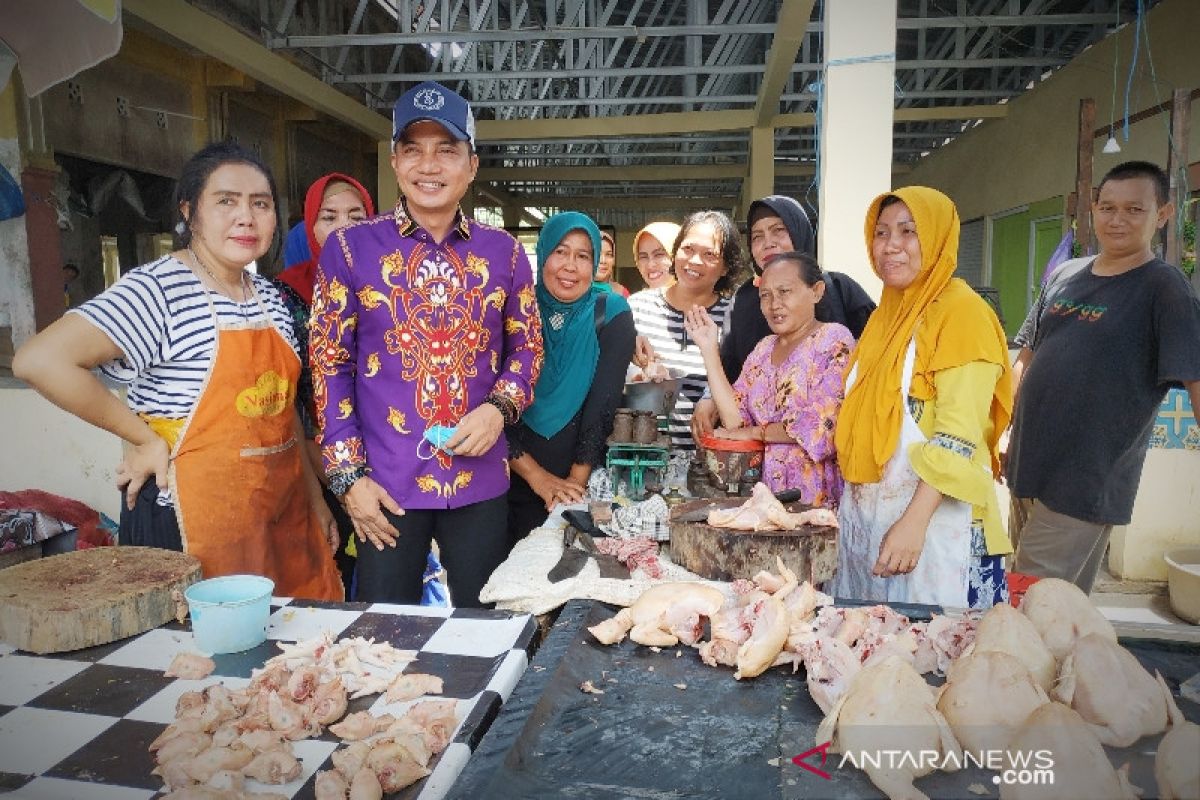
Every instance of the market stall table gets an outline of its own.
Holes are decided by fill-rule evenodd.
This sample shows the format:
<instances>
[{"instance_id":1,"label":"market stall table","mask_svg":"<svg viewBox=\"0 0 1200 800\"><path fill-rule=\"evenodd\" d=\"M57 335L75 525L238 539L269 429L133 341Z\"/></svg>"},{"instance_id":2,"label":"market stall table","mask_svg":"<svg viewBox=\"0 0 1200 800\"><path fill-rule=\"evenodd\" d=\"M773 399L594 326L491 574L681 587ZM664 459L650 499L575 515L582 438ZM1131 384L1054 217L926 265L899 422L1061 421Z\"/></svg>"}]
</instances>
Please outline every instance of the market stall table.
<instances>
[{"instance_id":1,"label":"market stall table","mask_svg":"<svg viewBox=\"0 0 1200 800\"><path fill-rule=\"evenodd\" d=\"M219 682L235 689L246 685L253 670L279 651L275 641L302 641L329 631L336 638L360 636L418 652L406 671L430 673L444 678L443 698L457 698L460 723L448 748L431 762L432 775L394 796L408 800L435 800L446 794L526 668L533 650L536 625L529 615L498 611L355 603L328 603L274 598L266 643L243 653L215 656L216 670L207 679L192 681L162 677L176 653L197 651L189 626L171 623L131 638L92 648L48 656L34 656L0 644L0 791L38 800L137 800L156 796L162 788L148 746L174 718L176 699L184 692ZM293 743L304 770L300 778L282 786L262 788L293 798L312 798L314 772L331 768L329 757L340 741L327 731L321 737ZM380 695L350 701L348 713L385 705Z\"/></svg>"},{"instance_id":2,"label":"market stall table","mask_svg":"<svg viewBox=\"0 0 1200 800\"><path fill-rule=\"evenodd\" d=\"M610 647L599 645L585 629L611 616L615 609L593 601L567 602L551 632L448 796L457 800L519 799L569 796L575 798L653 797L790 799L795 798L882 798L864 773L852 767L838 768L840 756L831 753L823 766L818 752L804 761L828 774L828 779L791 762L814 747L817 727L823 715L809 695L802 670L793 676L786 668L774 668L752 680L734 681L731 669L704 666L693 648L679 646L655 651L627 640ZM1200 669L1200 648L1196 643L1121 639L1147 668L1161 670L1186 717L1200 720L1200 704L1178 698L1179 683ZM937 772L916 782L931 798L997 797L994 773L966 768L954 773ZM1143 738L1129 748L1107 748L1113 765L1131 763L1131 782L1147 790L1142 798L1156 797L1152 760L1160 735ZM896 607L912 619L927 618L931 607ZM604 694L581 692L583 681L589 681ZM968 788L984 787L983 796Z\"/></svg>"}]
</instances>

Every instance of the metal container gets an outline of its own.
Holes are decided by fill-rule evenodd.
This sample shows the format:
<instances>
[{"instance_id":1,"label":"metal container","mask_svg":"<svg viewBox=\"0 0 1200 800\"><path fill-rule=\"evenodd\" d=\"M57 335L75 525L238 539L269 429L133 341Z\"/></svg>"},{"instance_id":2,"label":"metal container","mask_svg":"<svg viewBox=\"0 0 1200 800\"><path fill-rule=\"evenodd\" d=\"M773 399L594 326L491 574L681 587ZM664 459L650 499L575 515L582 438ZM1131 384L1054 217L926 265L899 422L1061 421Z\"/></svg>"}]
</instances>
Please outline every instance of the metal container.
<instances>
[{"instance_id":1,"label":"metal container","mask_svg":"<svg viewBox=\"0 0 1200 800\"><path fill-rule=\"evenodd\" d=\"M640 381L626 381L621 405L637 411L649 411L660 416L668 415L673 411L680 390L681 374L678 370L671 370L671 378L660 382Z\"/></svg>"},{"instance_id":2,"label":"metal container","mask_svg":"<svg viewBox=\"0 0 1200 800\"><path fill-rule=\"evenodd\" d=\"M710 485L728 495L748 494L754 484L750 483L743 493L743 477L749 472L755 483L760 478L765 445L759 441L722 439L714 436L704 436L698 441L699 451L696 459L703 464Z\"/></svg>"}]
</instances>

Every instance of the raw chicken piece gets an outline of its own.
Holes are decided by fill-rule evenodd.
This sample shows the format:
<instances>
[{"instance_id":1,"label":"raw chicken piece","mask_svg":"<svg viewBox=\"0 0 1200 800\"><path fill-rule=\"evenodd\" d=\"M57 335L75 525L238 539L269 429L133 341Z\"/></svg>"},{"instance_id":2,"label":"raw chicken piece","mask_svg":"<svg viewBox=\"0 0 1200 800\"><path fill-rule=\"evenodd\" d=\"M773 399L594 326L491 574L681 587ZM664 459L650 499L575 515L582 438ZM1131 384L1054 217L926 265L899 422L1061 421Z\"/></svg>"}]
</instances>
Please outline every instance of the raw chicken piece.
<instances>
[{"instance_id":1,"label":"raw chicken piece","mask_svg":"<svg viewBox=\"0 0 1200 800\"><path fill-rule=\"evenodd\" d=\"M977 625L972 652L997 651L1007 653L1022 661L1040 687L1048 693L1052 688L1057 674L1056 660L1044 643L1030 619L1009 604L1002 603L994 606L985 613Z\"/></svg>"},{"instance_id":2,"label":"raw chicken piece","mask_svg":"<svg viewBox=\"0 0 1200 800\"><path fill-rule=\"evenodd\" d=\"M1155 761L1155 776L1161 800L1200 800L1200 759L1196 758L1200 750L1200 726L1185 719L1161 675L1156 672L1156 679L1164 695L1170 718L1170 727L1159 743Z\"/></svg>"},{"instance_id":3,"label":"raw chicken piece","mask_svg":"<svg viewBox=\"0 0 1200 800\"><path fill-rule=\"evenodd\" d=\"M392 703L406 701L430 694L441 694L443 690L443 679L437 676L421 673L402 673L396 677L388 687L386 695L386 701Z\"/></svg>"},{"instance_id":4,"label":"raw chicken piece","mask_svg":"<svg viewBox=\"0 0 1200 800\"><path fill-rule=\"evenodd\" d=\"M961 655L974 640L976 619L969 617L956 618L946 615L934 614L928 623L913 623L910 628L917 640L917 648L914 655L914 666L919 673L935 672L943 675L953 660Z\"/></svg>"},{"instance_id":5,"label":"raw chicken piece","mask_svg":"<svg viewBox=\"0 0 1200 800\"><path fill-rule=\"evenodd\" d=\"M410 720L420 726L429 750L433 753L439 753L447 747L457 726L457 701L452 699L420 702L412 706L402 719Z\"/></svg>"},{"instance_id":6,"label":"raw chicken piece","mask_svg":"<svg viewBox=\"0 0 1200 800\"><path fill-rule=\"evenodd\" d=\"M232 747L210 748L194 756L184 764L184 768L189 776L198 783L208 783L215 773L224 770L240 770L250 763L255 756L249 749L239 744Z\"/></svg>"},{"instance_id":7,"label":"raw chicken piece","mask_svg":"<svg viewBox=\"0 0 1200 800\"><path fill-rule=\"evenodd\" d=\"M771 666L784 647L790 629L788 612L780 599L773 595L762 599L754 605L755 620L750 636L740 647L737 653L735 679L739 679L757 676Z\"/></svg>"},{"instance_id":8,"label":"raw chicken piece","mask_svg":"<svg viewBox=\"0 0 1200 800\"><path fill-rule=\"evenodd\" d=\"M1040 706L1049 702L1048 696L1019 659L1005 652L989 650L962 656L951 663L947 676L947 682L941 692L937 705L965 750L974 753L983 761L986 751L1004 751L1017 728Z\"/></svg>"},{"instance_id":9,"label":"raw chicken piece","mask_svg":"<svg viewBox=\"0 0 1200 800\"><path fill-rule=\"evenodd\" d=\"M1000 800L1073 800L1087 799L1136 800L1138 792L1128 783L1126 767L1119 771L1114 770L1102 745L1081 717L1074 711L1060 703L1050 702L1037 708L1017 730L1009 744L1009 750L1036 755L1039 750L1049 751L1054 782L1003 783L1000 788ZM1039 763L1033 760L1033 768Z\"/></svg>"},{"instance_id":10,"label":"raw chicken piece","mask_svg":"<svg viewBox=\"0 0 1200 800\"><path fill-rule=\"evenodd\" d=\"M738 649L749 638L753 625L752 604L766 596L760 592L739 596L737 604L724 606L710 618L710 640L700 645L699 654L703 662L711 666L721 665L735 666ZM755 598L743 605L741 600Z\"/></svg>"},{"instance_id":11,"label":"raw chicken piece","mask_svg":"<svg viewBox=\"0 0 1200 800\"><path fill-rule=\"evenodd\" d=\"M725 597L719 589L699 583L666 583L648 588L630 607L621 610L615 616L588 629L601 644L614 644L624 640L627 631L633 641L643 645L664 647L673 646L681 641L693 646L703 633L703 618L710 618L722 607Z\"/></svg>"},{"instance_id":12,"label":"raw chicken piece","mask_svg":"<svg viewBox=\"0 0 1200 800\"><path fill-rule=\"evenodd\" d=\"M310 665L300 667L293 672L287 681L287 698L297 702L302 702L314 694L321 680L321 671L317 666Z\"/></svg>"},{"instance_id":13,"label":"raw chicken piece","mask_svg":"<svg viewBox=\"0 0 1200 800\"><path fill-rule=\"evenodd\" d=\"M179 696L176 702L175 715L177 720L184 718L198 718L203 710L205 705L205 695L200 691L186 691Z\"/></svg>"},{"instance_id":14,"label":"raw chicken piece","mask_svg":"<svg viewBox=\"0 0 1200 800\"><path fill-rule=\"evenodd\" d=\"M808 689L810 695L824 714L828 714L849 687L851 681L861 668L858 655L843 641L825 636L819 636L799 647L806 668Z\"/></svg>"},{"instance_id":15,"label":"raw chicken piece","mask_svg":"<svg viewBox=\"0 0 1200 800\"><path fill-rule=\"evenodd\" d=\"M439 730L432 731L424 724L407 715L391 725L384 733L384 738L378 743L393 742L402 746L416 762L423 766L427 766L432 756L436 752L435 747L443 748L449 742L449 734L444 725L438 725Z\"/></svg>"},{"instance_id":16,"label":"raw chicken piece","mask_svg":"<svg viewBox=\"0 0 1200 800\"><path fill-rule=\"evenodd\" d=\"M339 676L328 682L319 685L310 700L312 715L318 725L327 725L340 719L346 710L348 702L348 695Z\"/></svg>"},{"instance_id":17,"label":"raw chicken piece","mask_svg":"<svg viewBox=\"0 0 1200 800\"><path fill-rule=\"evenodd\" d=\"M929 800L913 784L914 779L932 772L936 765L923 755L921 751L937 753L937 763L961 764L962 754L958 742L945 719L935 706L933 691L912 666L899 657L889 657L859 671L847 691L821 723L817 731L816 744L832 741L831 752L854 753L858 763L863 765L871 781L892 800ZM869 760L883 750L909 753L912 757L896 759L893 763L883 762L877 770Z\"/></svg>"},{"instance_id":18,"label":"raw chicken piece","mask_svg":"<svg viewBox=\"0 0 1200 800\"><path fill-rule=\"evenodd\" d=\"M178 790L192 785L196 782L187 771L187 766L191 759L190 755L161 762L150 774L158 775L163 781L167 790Z\"/></svg>"},{"instance_id":19,"label":"raw chicken piece","mask_svg":"<svg viewBox=\"0 0 1200 800\"><path fill-rule=\"evenodd\" d=\"M368 743L359 741L353 743L345 748L334 751L331 757L334 766L349 783L354 775L365 763L371 747Z\"/></svg>"},{"instance_id":20,"label":"raw chicken piece","mask_svg":"<svg viewBox=\"0 0 1200 800\"><path fill-rule=\"evenodd\" d=\"M383 789L379 780L374 771L367 767L361 767L354 775L349 788L349 800L381 800L383 796Z\"/></svg>"},{"instance_id":21,"label":"raw chicken piece","mask_svg":"<svg viewBox=\"0 0 1200 800\"><path fill-rule=\"evenodd\" d=\"M271 727L293 741L314 736L320 734L320 727L311 716L308 709L283 697L277 692L271 692L268 699L269 718Z\"/></svg>"},{"instance_id":22,"label":"raw chicken piece","mask_svg":"<svg viewBox=\"0 0 1200 800\"><path fill-rule=\"evenodd\" d=\"M315 776L314 787L315 800L346 800L349 789L349 784L337 769L326 771L318 771Z\"/></svg>"},{"instance_id":23,"label":"raw chicken piece","mask_svg":"<svg viewBox=\"0 0 1200 800\"><path fill-rule=\"evenodd\" d=\"M298 778L302 771L302 765L293 755L283 750L271 750L259 754L244 767L243 771L246 776L266 784L283 784Z\"/></svg>"},{"instance_id":24,"label":"raw chicken piece","mask_svg":"<svg viewBox=\"0 0 1200 800\"><path fill-rule=\"evenodd\" d=\"M1093 633L1077 638L1074 648L1062 663L1058 682L1052 693L1053 698L1076 710L1104 745L1119 747L1128 747L1143 736L1159 733L1168 726L1168 709L1159 685L1130 652L1102 634Z\"/></svg>"},{"instance_id":25,"label":"raw chicken piece","mask_svg":"<svg viewBox=\"0 0 1200 800\"><path fill-rule=\"evenodd\" d=\"M1026 592L1019 608L1030 620L1055 659L1061 663L1072 650L1077 639L1088 634L1097 633L1115 643L1117 638L1113 627L1095 607L1085 593L1072 583L1058 578L1043 578L1032 585Z\"/></svg>"},{"instance_id":26,"label":"raw chicken piece","mask_svg":"<svg viewBox=\"0 0 1200 800\"><path fill-rule=\"evenodd\" d=\"M189 759L209 749L212 745L210 736L203 733L189 733L180 735L169 740L159 747L155 755L156 763L163 764L180 759Z\"/></svg>"},{"instance_id":27,"label":"raw chicken piece","mask_svg":"<svg viewBox=\"0 0 1200 800\"><path fill-rule=\"evenodd\" d=\"M189 680L200 680L205 678L215 669L215 662L210 658L194 653L184 652L176 655L164 673L164 677L172 677Z\"/></svg>"},{"instance_id":28,"label":"raw chicken piece","mask_svg":"<svg viewBox=\"0 0 1200 800\"><path fill-rule=\"evenodd\" d=\"M828 509L816 508L797 513L788 512L767 486L760 482L754 486L749 500L735 509L715 509L709 512L707 522L709 526L751 531L780 530L795 530L806 525L837 527L837 515Z\"/></svg>"},{"instance_id":29,"label":"raw chicken piece","mask_svg":"<svg viewBox=\"0 0 1200 800\"><path fill-rule=\"evenodd\" d=\"M212 775L206 785L212 788L227 791L233 793L239 793L243 791L245 778L240 771L230 770L220 770Z\"/></svg>"},{"instance_id":30,"label":"raw chicken piece","mask_svg":"<svg viewBox=\"0 0 1200 800\"><path fill-rule=\"evenodd\" d=\"M379 745L373 748L367 758L366 767L373 771L378 779L383 791L387 793L397 792L430 774L430 770L416 762L401 745L393 742Z\"/></svg>"},{"instance_id":31,"label":"raw chicken piece","mask_svg":"<svg viewBox=\"0 0 1200 800\"><path fill-rule=\"evenodd\" d=\"M341 722L330 726L329 731L344 741L356 741L365 739L385 729L395 721L395 717L389 713L376 717L366 710L347 715Z\"/></svg>"},{"instance_id":32,"label":"raw chicken piece","mask_svg":"<svg viewBox=\"0 0 1200 800\"><path fill-rule=\"evenodd\" d=\"M193 742L204 742L202 746L194 752L204 749L210 745L210 736L191 723L198 723L197 719L186 719L168 725L163 731L147 748L152 752L159 751L168 746L170 742L185 735L190 735L197 738L190 739ZM171 760L168 758L160 758L160 760ZM181 725L181 723L190 723L186 725Z\"/></svg>"}]
</instances>

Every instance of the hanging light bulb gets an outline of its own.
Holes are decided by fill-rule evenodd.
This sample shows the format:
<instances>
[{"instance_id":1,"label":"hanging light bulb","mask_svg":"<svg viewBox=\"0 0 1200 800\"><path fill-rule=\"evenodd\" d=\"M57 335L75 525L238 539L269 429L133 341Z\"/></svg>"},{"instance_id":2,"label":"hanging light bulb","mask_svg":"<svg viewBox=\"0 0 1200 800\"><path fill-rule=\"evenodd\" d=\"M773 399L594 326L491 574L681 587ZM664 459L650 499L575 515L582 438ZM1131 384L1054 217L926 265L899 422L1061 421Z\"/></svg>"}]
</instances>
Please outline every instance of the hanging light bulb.
<instances>
[{"instance_id":1,"label":"hanging light bulb","mask_svg":"<svg viewBox=\"0 0 1200 800\"><path fill-rule=\"evenodd\" d=\"M1121 148L1114 135L1110 131L1110 135L1102 149L1102 152L1106 154L1115 154L1121 152Z\"/></svg>"}]
</instances>

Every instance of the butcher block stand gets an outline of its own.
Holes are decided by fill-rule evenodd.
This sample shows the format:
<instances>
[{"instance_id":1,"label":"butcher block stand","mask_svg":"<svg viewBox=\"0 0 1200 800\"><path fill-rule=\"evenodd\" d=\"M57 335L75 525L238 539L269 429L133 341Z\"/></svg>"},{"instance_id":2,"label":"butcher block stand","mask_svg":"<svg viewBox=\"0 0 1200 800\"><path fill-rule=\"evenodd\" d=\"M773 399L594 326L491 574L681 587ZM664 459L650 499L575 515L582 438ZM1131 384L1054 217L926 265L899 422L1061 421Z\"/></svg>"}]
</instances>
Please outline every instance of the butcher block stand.
<instances>
[{"instance_id":1,"label":"butcher block stand","mask_svg":"<svg viewBox=\"0 0 1200 800\"><path fill-rule=\"evenodd\" d=\"M837 564L837 529L833 527L808 525L792 531L743 531L713 527L700 520L707 517L707 510L733 508L744 503L747 498L734 497L716 500L696 500L683 503L672 509L670 525L670 556L674 562L700 576L711 580L728 581L751 576L762 570L777 571L776 557L797 574L799 582L808 581L816 585L833 577ZM806 509L798 503L784 506L792 513Z\"/></svg>"},{"instance_id":2,"label":"butcher block stand","mask_svg":"<svg viewBox=\"0 0 1200 800\"><path fill-rule=\"evenodd\" d=\"M174 551L148 547L121 546L92 548L39 559L0 571L0 640L18 649L37 654L70 651L112 642L150 630L186 613L186 605L182 603L182 591L200 579L200 564L194 557Z\"/></svg>"}]
</instances>

